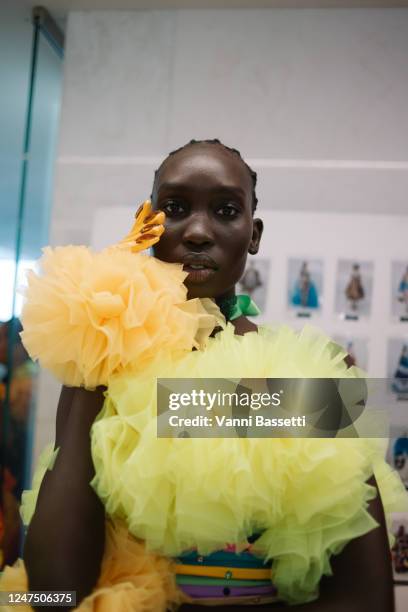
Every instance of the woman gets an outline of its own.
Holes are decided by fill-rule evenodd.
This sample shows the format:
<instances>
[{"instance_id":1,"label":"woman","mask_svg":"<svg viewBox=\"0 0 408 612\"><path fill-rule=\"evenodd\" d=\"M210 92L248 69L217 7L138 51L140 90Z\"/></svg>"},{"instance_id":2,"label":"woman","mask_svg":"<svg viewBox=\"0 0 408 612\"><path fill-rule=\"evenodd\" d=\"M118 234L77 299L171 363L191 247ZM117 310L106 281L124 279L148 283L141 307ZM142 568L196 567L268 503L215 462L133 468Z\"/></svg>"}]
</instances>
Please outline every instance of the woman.
<instances>
[{"instance_id":1,"label":"woman","mask_svg":"<svg viewBox=\"0 0 408 612\"><path fill-rule=\"evenodd\" d=\"M360 268L359 264L353 264L350 279L347 285L345 290L345 294L350 303L351 310L357 311L358 307L359 301L363 299L365 295L364 287L363 286L360 272Z\"/></svg>"},{"instance_id":2,"label":"woman","mask_svg":"<svg viewBox=\"0 0 408 612\"><path fill-rule=\"evenodd\" d=\"M308 269L308 265L306 261L303 261L298 278L296 281L292 299L293 305L298 306L312 308L318 308L318 294L315 285L311 279L311 275Z\"/></svg>"},{"instance_id":3,"label":"woman","mask_svg":"<svg viewBox=\"0 0 408 612\"><path fill-rule=\"evenodd\" d=\"M64 388L58 405L55 446L59 449L52 470L47 471L40 490L35 512L28 530L24 555L30 589L77 591L77 604L82 600L86 610L86 597L97 584L105 548L105 507L126 518L128 527L133 528L125 507L130 502L133 510L146 502L145 509L135 522L138 537L145 530L147 540L154 539L163 523L151 524L151 514L157 514L164 522L173 511L170 506L161 514L161 507L154 508L155 498L166 501L167 480L154 470L162 469L154 449L168 449L157 441L146 439L146 454L131 465L131 479L145 458L146 479L136 476L138 490L104 490L105 477L115 453L131 453L129 440L137 440L127 428L128 421L138 427L130 412L119 421L115 410L122 410L126 402L115 401L115 394L128 393L137 399L129 381L130 387L110 386L111 401L91 428L103 404L103 388L93 392L78 388ZM262 220L253 217L257 201L255 193L256 176L236 152L215 141L191 143L170 155L156 172L152 196L153 208L166 214L166 230L154 249L155 256L164 262L183 264L189 298L213 297L233 327L237 340L226 330L216 335L211 346L216 356L225 336L232 348L242 335L241 349L247 342L258 341L257 327L245 315L245 307L235 301L235 286L244 271L247 254L257 253L262 233ZM356 487L368 504L369 513L378 523L378 528L364 512L356 511L363 525L350 527L350 541L339 555L332 558L333 576L320 580L320 598L304 605L294 605L291 609L330 612L349 610L391 612L393 608L393 590L389 548L382 504L378 492L374 499L376 481L368 471L370 487L362 483ZM318 559L309 551L307 571L297 557L305 551L306 542L294 542L292 524L285 536L285 547L291 539L296 552L287 554L302 575L304 589L330 571L327 562L331 550L336 550L336 537L325 551L325 562L317 567ZM195 487L201 487L198 476L200 458L179 454L186 459L186 472ZM167 571L156 558L156 572L167 584L167 602L177 603ZM216 462L214 474L229 473L229 452L239 447L231 442L223 456L225 463ZM205 366L220 369L238 357L225 351L223 360ZM123 598L121 610L164 610L162 599L155 608L125 606ZM187 363L198 364L205 351L195 351L186 357ZM256 609L284 610L287 606L282 603L266 603ZM185 448L179 444L174 454L163 455L164 471L176 452L183 453ZM301 513L300 505L312 502L312 491L302 491L305 496L295 511ZM203 608L196 602L181 605L184 612ZM187 529L189 535L199 528L196 514ZM113 480L117 482L128 464L125 458ZM214 535L211 529L200 536L207 545ZM246 487L259 476L255 471L246 475ZM275 478L265 477L265 482L272 487L280 469L277 462ZM310 529L309 535L303 536L316 544L320 538ZM190 449L205 448L201 440L192 440ZM104 585L111 591L117 585L111 576ZM285 346L281 346L279 355L285 360ZM196 512L204 501L197 498ZM347 470L347 461L340 468L344 474ZM343 486L338 482L332 496ZM114 432L115 427L121 428L119 438ZM98 603L103 607L106 603L102 596ZM255 443L252 450L257 453L260 447ZM251 505L252 492L245 502ZM92 452L89 441L92 429ZM305 601L312 599L309 590ZM178 548L170 542L168 549ZM136 392L142 397L143 387ZM203 498L208 492L202 487ZM193 503L187 496L186 505ZM108 445L99 444L102 438ZM357 532L365 534L355 538Z\"/></svg>"},{"instance_id":4,"label":"woman","mask_svg":"<svg viewBox=\"0 0 408 612\"><path fill-rule=\"evenodd\" d=\"M397 298L399 302L405 304L405 311L407 314L408 310L408 265L402 277L398 287L398 294Z\"/></svg>"}]
</instances>

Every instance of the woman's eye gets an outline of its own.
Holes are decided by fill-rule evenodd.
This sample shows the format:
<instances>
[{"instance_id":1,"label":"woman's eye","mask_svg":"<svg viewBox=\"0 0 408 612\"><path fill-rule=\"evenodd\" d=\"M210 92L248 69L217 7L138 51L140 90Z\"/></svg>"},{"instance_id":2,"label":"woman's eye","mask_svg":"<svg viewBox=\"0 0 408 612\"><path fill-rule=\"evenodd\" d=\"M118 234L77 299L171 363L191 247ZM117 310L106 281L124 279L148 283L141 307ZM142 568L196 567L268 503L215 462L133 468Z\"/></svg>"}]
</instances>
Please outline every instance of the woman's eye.
<instances>
[{"instance_id":1,"label":"woman's eye","mask_svg":"<svg viewBox=\"0 0 408 612\"><path fill-rule=\"evenodd\" d=\"M216 212L218 216L234 218L238 215L240 211L239 210L235 205L231 204L227 203L229 204L224 204L219 207L218 207Z\"/></svg>"},{"instance_id":2,"label":"woman's eye","mask_svg":"<svg viewBox=\"0 0 408 612\"><path fill-rule=\"evenodd\" d=\"M170 200L167 202L161 207L167 216L173 216L181 214L185 212L185 207L182 203L177 201Z\"/></svg>"}]
</instances>

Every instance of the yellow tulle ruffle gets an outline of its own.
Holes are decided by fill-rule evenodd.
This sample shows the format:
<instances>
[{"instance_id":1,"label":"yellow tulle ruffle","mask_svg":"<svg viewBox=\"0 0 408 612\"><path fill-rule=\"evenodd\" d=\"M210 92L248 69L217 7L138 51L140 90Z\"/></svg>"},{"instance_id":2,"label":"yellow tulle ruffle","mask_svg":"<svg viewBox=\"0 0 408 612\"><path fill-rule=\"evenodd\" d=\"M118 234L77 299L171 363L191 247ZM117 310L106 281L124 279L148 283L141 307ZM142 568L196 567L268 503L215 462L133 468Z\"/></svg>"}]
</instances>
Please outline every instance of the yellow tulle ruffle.
<instances>
[{"instance_id":1,"label":"yellow tulle ruffle","mask_svg":"<svg viewBox=\"0 0 408 612\"><path fill-rule=\"evenodd\" d=\"M273 328L261 327L257 333L236 336L230 323L223 332L208 340L206 349L176 356L162 353L141 372L128 371L111 379L106 404L93 426L91 434L92 452L96 473L92 484L105 505L108 517L107 540L102 573L96 589L79 607L80 612L120 610L131 612L154 612L178 606L182 596L174 587L171 564L166 560L192 547L205 554L224 547L226 543L240 545L250 534L262 532L253 551L266 559L273 559L271 577L278 590L279 598L291 604L308 602L316 598L321 577L331 573L330 558L341 551L347 543L378 526L368 511L368 502L376 496L375 488L366 483L375 474L386 513L408 511L408 499L399 477L384 461L386 439L243 439L158 439L156 417L156 377L170 378L359 377L364 374L356 368L347 369L343 360L346 352L324 335L307 326L299 335L285 326ZM36 490L25 493L23 515L26 523L34 511L39 483L46 469L52 467L56 452L50 446L44 454L35 480ZM1 590L22 590L26 588L24 567L20 561L12 568L6 568L0 583Z\"/></svg>"},{"instance_id":2,"label":"yellow tulle ruffle","mask_svg":"<svg viewBox=\"0 0 408 612\"><path fill-rule=\"evenodd\" d=\"M93 592L81 602L74 610L81 612L164 612L175 608L183 599L183 595L177 588L170 561L152 553L147 552L143 543L132 537L123 522L107 520L106 525L106 536L105 551L99 580ZM28 591L28 584L24 563L20 558L13 567L7 566L0 580L0 591ZM2 606L3 612L13 612L16 606ZM19 610L33 610L28 604L16 607Z\"/></svg>"},{"instance_id":3,"label":"yellow tulle ruffle","mask_svg":"<svg viewBox=\"0 0 408 612\"><path fill-rule=\"evenodd\" d=\"M136 377L128 373L111 380L107 402L92 429L92 451L96 472L92 484L105 505L108 514L125 520L131 533L146 542L147 549L172 557L193 546L205 554L223 547L225 543L239 544L254 532L264 532L256 544L256 551L265 558L273 559L272 579L278 588L279 596L291 604L315 599L322 574L330 574L330 556L340 552L347 542L378 526L367 510L368 503L377 493L366 481L375 472L387 512L408 508L406 495L399 478L384 462L385 441L370 439L156 439L156 377L180 378L330 377L359 377L364 374L356 368L347 369L344 359L345 352L327 337L307 326L299 335L287 327L260 328L259 332L236 336L230 323L225 331L209 339L206 351L195 351L177 360L159 359Z\"/></svg>"},{"instance_id":4,"label":"yellow tulle ruffle","mask_svg":"<svg viewBox=\"0 0 408 612\"><path fill-rule=\"evenodd\" d=\"M108 383L110 376L130 366L142 369L160 351L179 354L204 345L209 334L223 319L211 300L187 300L187 290L183 282L186 276L181 265L162 262L153 257L112 247L96 253L83 245L52 248L45 248L40 262L41 274L29 273L25 305L21 316L23 325L22 340L31 357L40 361L41 366L49 370L64 384L91 388Z\"/></svg>"}]
</instances>

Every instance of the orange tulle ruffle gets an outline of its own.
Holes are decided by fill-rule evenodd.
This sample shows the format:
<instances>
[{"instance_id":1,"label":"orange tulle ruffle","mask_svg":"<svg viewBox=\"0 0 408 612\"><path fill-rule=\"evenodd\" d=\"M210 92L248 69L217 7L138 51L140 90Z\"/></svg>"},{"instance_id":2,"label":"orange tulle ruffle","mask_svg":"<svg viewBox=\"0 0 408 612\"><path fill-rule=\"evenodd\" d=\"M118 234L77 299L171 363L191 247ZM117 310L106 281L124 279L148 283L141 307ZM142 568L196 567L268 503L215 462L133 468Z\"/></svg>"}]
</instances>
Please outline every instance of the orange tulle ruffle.
<instances>
[{"instance_id":1,"label":"orange tulle ruffle","mask_svg":"<svg viewBox=\"0 0 408 612\"><path fill-rule=\"evenodd\" d=\"M221 323L221 314L217 320L215 304L211 300L187 299L187 290L183 282L186 276L181 264L166 263L148 255L112 247L96 253L84 246L68 246L54 248L46 247L40 260L41 274L29 273L25 304L22 314L23 331L22 340L31 357L39 360L41 366L50 370L63 384L91 388L108 383L109 378L129 366L143 369L149 361L160 352L179 354L202 346L216 325Z\"/></svg>"},{"instance_id":2,"label":"orange tulle ruffle","mask_svg":"<svg viewBox=\"0 0 408 612\"><path fill-rule=\"evenodd\" d=\"M170 561L161 556L146 552L144 544L130 535L125 525L120 522L107 521L105 550L100 577L94 590L74 609L78 612L162 612L176 608L186 598L177 588ZM28 591L27 576L23 560L19 559L13 567L7 566L0 580L0 591ZM15 605L2 607L3 612L12 612L16 609ZM33 610L28 604L16 607L19 610Z\"/></svg>"}]
</instances>

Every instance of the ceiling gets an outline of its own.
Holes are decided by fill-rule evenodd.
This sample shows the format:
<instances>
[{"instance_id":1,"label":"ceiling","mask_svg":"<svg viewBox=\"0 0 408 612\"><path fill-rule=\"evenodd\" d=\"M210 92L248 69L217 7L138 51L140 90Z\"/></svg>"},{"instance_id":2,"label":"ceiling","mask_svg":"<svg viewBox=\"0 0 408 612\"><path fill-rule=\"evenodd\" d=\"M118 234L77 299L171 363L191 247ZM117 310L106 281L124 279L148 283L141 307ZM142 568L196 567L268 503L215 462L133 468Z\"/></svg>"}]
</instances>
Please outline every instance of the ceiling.
<instances>
[{"instance_id":1,"label":"ceiling","mask_svg":"<svg viewBox=\"0 0 408 612\"><path fill-rule=\"evenodd\" d=\"M202 8L217 8L221 9L234 8L354 8L382 8L408 7L408 0L43 0L22 0L31 7L41 5L50 12L55 19L64 19L69 11L74 10L121 10L144 9L162 9L183 8L187 9Z\"/></svg>"}]
</instances>

